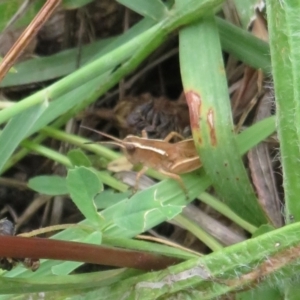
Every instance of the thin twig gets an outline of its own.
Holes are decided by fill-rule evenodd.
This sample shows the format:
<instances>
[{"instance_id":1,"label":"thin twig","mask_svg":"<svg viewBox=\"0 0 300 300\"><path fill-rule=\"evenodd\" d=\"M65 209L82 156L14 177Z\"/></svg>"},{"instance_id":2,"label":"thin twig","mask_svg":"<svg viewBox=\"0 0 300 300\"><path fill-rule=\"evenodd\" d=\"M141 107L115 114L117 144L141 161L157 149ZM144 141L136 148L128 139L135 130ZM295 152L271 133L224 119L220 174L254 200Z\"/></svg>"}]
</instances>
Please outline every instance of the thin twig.
<instances>
[{"instance_id":1,"label":"thin twig","mask_svg":"<svg viewBox=\"0 0 300 300\"><path fill-rule=\"evenodd\" d=\"M22 52L28 45L32 40L42 26L49 18L57 7L60 4L61 0L47 0L47 1L39 12L25 30L17 40L13 46L6 55L3 59L0 65L0 83L4 77L9 70L13 65Z\"/></svg>"}]
</instances>

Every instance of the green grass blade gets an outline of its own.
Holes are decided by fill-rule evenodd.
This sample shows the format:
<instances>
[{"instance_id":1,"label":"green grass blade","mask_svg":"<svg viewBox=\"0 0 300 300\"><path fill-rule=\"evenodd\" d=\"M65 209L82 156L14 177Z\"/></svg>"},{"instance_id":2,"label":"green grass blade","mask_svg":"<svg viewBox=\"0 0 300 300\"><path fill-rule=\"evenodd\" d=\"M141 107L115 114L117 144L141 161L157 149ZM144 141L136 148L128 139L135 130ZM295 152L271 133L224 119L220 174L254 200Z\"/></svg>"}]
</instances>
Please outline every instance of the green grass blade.
<instances>
[{"instance_id":1,"label":"green grass blade","mask_svg":"<svg viewBox=\"0 0 300 300\"><path fill-rule=\"evenodd\" d=\"M18 73L11 74L7 74L0 85L2 87L6 87L23 85L45 81L53 79L67 75L77 70L76 62L78 54L78 48L64 50L51 56L41 57L37 57L20 63L14 66ZM101 40L82 47L81 60L81 64L84 64L97 54L109 43L113 40L111 38L106 40Z\"/></svg>"},{"instance_id":2,"label":"green grass blade","mask_svg":"<svg viewBox=\"0 0 300 300\"><path fill-rule=\"evenodd\" d=\"M0 86L5 87L26 84L43 81L66 75L78 69L76 64L78 53L78 48L62 51L51 56L34 58L16 65L17 73L12 76L8 73L1 83ZM82 47L81 60L81 66L87 63L95 60L126 43L141 34L155 24L155 22L149 19L145 18L123 34L115 38L104 39Z\"/></svg>"},{"instance_id":3,"label":"green grass blade","mask_svg":"<svg viewBox=\"0 0 300 300\"><path fill-rule=\"evenodd\" d=\"M154 0L150 1L146 0L116 0L120 3L126 6L132 10L144 16L150 17L154 20L158 21L162 19L167 13L167 9L163 2L160 0Z\"/></svg>"},{"instance_id":4,"label":"green grass blade","mask_svg":"<svg viewBox=\"0 0 300 300\"><path fill-rule=\"evenodd\" d=\"M102 244L104 245L118 247L128 249L144 251L149 251L153 253L170 256L186 260L191 258L195 258L200 256L193 252L191 252L186 249L184 249L180 246L177 248L166 245L146 241L142 240L131 239L121 238L111 238L103 238Z\"/></svg>"},{"instance_id":5,"label":"green grass blade","mask_svg":"<svg viewBox=\"0 0 300 300\"><path fill-rule=\"evenodd\" d=\"M192 130L194 139L204 167L219 195L232 210L237 212L240 216L252 224L259 225L266 222L266 218L263 213L259 205L240 156L239 151L234 134L234 129L232 121L230 102L224 68L222 54L215 19L211 17L180 31L180 59L181 71L185 94L189 105Z\"/></svg>"},{"instance_id":6,"label":"green grass blade","mask_svg":"<svg viewBox=\"0 0 300 300\"><path fill-rule=\"evenodd\" d=\"M271 69L270 52L269 47L267 43L257 38L250 33L222 19L217 17L216 19L220 36L220 38L223 50L233 55L245 63L252 67L257 69L261 69L267 74L271 74Z\"/></svg>"},{"instance_id":7,"label":"green grass blade","mask_svg":"<svg viewBox=\"0 0 300 300\"><path fill-rule=\"evenodd\" d=\"M286 216L287 222L294 221L300 221L300 208L299 204L300 184L300 152L299 148L300 138L300 84L300 48L299 23L300 5L299 1L290 0L280 1L275 1L269 0L267 3L267 10L270 38L271 53L277 113L277 119L278 135L280 142L281 158L283 174L283 184L285 192Z\"/></svg>"},{"instance_id":8,"label":"green grass blade","mask_svg":"<svg viewBox=\"0 0 300 300\"><path fill-rule=\"evenodd\" d=\"M93 62L87 65L43 90L32 95L12 106L0 111L0 123L3 123L23 109L34 105L43 101L45 96L49 99L53 100L73 90L74 86L80 87L85 84L115 67L133 54L136 49L139 49L140 43L144 44L155 35L156 29L154 26L137 38L119 47L115 50L101 57Z\"/></svg>"},{"instance_id":9,"label":"green grass blade","mask_svg":"<svg viewBox=\"0 0 300 300\"><path fill-rule=\"evenodd\" d=\"M22 294L28 293L32 293L41 291L41 287L43 287L44 291L63 291L55 294L57 296L51 299L62 299L57 297L62 296L64 291L76 289L79 294L79 289L86 289L96 285L101 286L105 286L117 282L122 279L128 278L141 273L141 271L131 270L119 269L117 270L113 270L97 272L68 276L52 276L44 277L36 276L36 278L27 279L23 278L14 279L10 278L0 277L0 294L14 294L18 291L22 290ZM28 294L23 297L18 293L18 296L8 295L1 295L0 299L15 299L14 297L21 299L28 299Z\"/></svg>"},{"instance_id":10,"label":"green grass blade","mask_svg":"<svg viewBox=\"0 0 300 300\"><path fill-rule=\"evenodd\" d=\"M213 237L192 220L188 218L183 214L178 214L174 219L180 226L191 232L201 241L206 245L213 251L217 251L223 248L222 244L221 244Z\"/></svg>"},{"instance_id":11,"label":"green grass blade","mask_svg":"<svg viewBox=\"0 0 300 300\"><path fill-rule=\"evenodd\" d=\"M3 167L16 148L18 147L20 143L26 136L31 128L48 106L48 102L44 100L44 102L38 105L32 107L16 116L10 120L2 132L0 138L0 146L1 144L0 153L0 171Z\"/></svg>"}]
</instances>

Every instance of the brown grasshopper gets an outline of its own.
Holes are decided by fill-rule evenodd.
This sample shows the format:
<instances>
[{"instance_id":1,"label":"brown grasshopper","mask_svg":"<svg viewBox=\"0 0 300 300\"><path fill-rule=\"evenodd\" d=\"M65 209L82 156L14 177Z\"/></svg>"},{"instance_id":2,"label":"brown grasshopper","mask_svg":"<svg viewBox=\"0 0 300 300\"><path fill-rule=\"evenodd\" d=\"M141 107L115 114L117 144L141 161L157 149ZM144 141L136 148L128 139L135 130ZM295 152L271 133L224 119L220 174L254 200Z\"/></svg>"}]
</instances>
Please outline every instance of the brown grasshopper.
<instances>
[{"instance_id":1,"label":"brown grasshopper","mask_svg":"<svg viewBox=\"0 0 300 300\"><path fill-rule=\"evenodd\" d=\"M152 139L148 139L145 131L144 130L141 137L129 135L122 140L105 133L83 126L82 127L93 131L111 139L113 141L104 142L100 142L116 145L122 148L126 157L132 165L142 164L143 168L137 173L136 180L135 190L137 190L140 177L146 172L148 168L152 168L169 177L177 181L186 194L188 194L187 190L179 174L187 173L198 169L201 165L201 163L195 147L193 139L189 139L174 143L169 142L175 137L184 138L176 132L170 132L164 140Z\"/></svg>"}]
</instances>

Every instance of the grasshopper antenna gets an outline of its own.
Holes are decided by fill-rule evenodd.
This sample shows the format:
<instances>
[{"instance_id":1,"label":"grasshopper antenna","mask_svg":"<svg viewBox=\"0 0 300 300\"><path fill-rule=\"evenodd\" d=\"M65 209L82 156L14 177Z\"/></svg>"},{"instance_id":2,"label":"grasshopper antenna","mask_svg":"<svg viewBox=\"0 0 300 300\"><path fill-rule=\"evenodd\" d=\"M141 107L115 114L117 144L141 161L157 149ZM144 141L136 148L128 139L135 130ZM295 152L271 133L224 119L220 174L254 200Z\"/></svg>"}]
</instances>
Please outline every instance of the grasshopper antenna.
<instances>
[{"instance_id":1,"label":"grasshopper antenna","mask_svg":"<svg viewBox=\"0 0 300 300\"><path fill-rule=\"evenodd\" d=\"M94 129L86 126L80 125L80 127L86 129L90 131L92 131L106 137L112 140L113 141L109 141L99 142L97 143L105 144L109 144L118 146L122 148L125 148L124 144L122 140L110 135L100 131ZM90 144L93 142L88 142L85 144Z\"/></svg>"}]
</instances>

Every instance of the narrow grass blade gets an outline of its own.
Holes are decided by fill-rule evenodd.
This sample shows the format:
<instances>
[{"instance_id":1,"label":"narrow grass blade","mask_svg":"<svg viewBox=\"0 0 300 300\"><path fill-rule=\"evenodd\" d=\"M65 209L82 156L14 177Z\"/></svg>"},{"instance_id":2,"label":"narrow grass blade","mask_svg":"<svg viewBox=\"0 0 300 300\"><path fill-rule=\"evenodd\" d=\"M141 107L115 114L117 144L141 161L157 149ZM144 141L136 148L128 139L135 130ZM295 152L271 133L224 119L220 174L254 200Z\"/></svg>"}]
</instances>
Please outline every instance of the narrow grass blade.
<instances>
[{"instance_id":1,"label":"narrow grass blade","mask_svg":"<svg viewBox=\"0 0 300 300\"><path fill-rule=\"evenodd\" d=\"M220 18L216 17L221 43L223 50L233 55L240 60L254 68L263 70L267 74L271 74L271 69L270 50L268 44L264 41L257 38L250 33Z\"/></svg>"},{"instance_id":2,"label":"narrow grass blade","mask_svg":"<svg viewBox=\"0 0 300 300\"><path fill-rule=\"evenodd\" d=\"M103 238L102 244L105 245L129 249L145 251L149 251L153 253L156 253L174 257L186 260L192 258L200 257L201 255L193 251L184 248L179 245L168 245L166 241L167 245L156 243L151 242L153 241L146 241L140 238L140 239L113 238L107 237L109 238Z\"/></svg>"},{"instance_id":3,"label":"narrow grass blade","mask_svg":"<svg viewBox=\"0 0 300 300\"><path fill-rule=\"evenodd\" d=\"M0 85L2 87L18 86L50 80L67 75L75 71L78 67L76 64L78 53L78 48L64 50L51 56L37 57L27 60L14 66L18 73L11 74L7 74ZM109 43L113 40L111 38L106 40L101 40L82 47L81 60L81 64L84 64L97 54Z\"/></svg>"},{"instance_id":4,"label":"narrow grass blade","mask_svg":"<svg viewBox=\"0 0 300 300\"><path fill-rule=\"evenodd\" d=\"M1 171L6 162L14 151L18 146L23 139L24 139L31 128L35 123L48 106L48 102L44 100L44 102L38 105L32 107L28 109L11 119L2 132L0 138L0 171Z\"/></svg>"},{"instance_id":5,"label":"narrow grass blade","mask_svg":"<svg viewBox=\"0 0 300 300\"><path fill-rule=\"evenodd\" d=\"M299 148L300 138L300 84L300 46L299 23L300 5L299 1L290 0L280 1L275 1L269 0L267 3L267 11L270 39L271 53L277 113L277 119L278 135L280 142L281 158L283 174L283 184L285 193L286 215L286 222L300 221L300 208L299 204L300 184L300 152Z\"/></svg>"},{"instance_id":6,"label":"narrow grass blade","mask_svg":"<svg viewBox=\"0 0 300 300\"><path fill-rule=\"evenodd\" d=\"M68 276L52 276L44 277L38 276L32 279L22 278L14 279L10 278L0 277L0 299L28 299L28 295L7 295L10 294L16 294L16 292L22 290L22 294L38 292L41 291L41 287L43 287L43 291L62 291L55 294L54 298L45 296L45 299L67 299L65 298L58 298L59 296L63 297L64 291L76 289L79 294L79 289L85 289L95 286L93 285L104 286L109 285L122 279L128 278L141 273L141 271L134 270L116 269L118 270L113 270L97 272Z\"/></svg>"},{"instance_id":7,"label":"narrow grass blade","mask_svg":"<svg viewBox=\"0 0 300 300\"><path fill-rule=\"evenodd\" d=\"M233 133L234 129L232 121L230 102L226 80L221 49L215 20L212 16L196 24L180 30L180 57L181 71L185 94L189 105L191 125L194 139L205 170L210 177L218 193L229 207L236 212L243 218L252 224L259 225L266 222L266 218L258 204L254 191L251 185L242 161L239 152L235 137Z\"/></svg>"},{"instance_id":8,"label":"narrow grass blade","mask_svg":"<svg viewBox=\"0 0 300 300\"><path fill-rule=\"evenodd\" d=\"M132 10L144 16L147 16L157 21L161 20L167 13L167 9L163 2L160 0L154 0L150 1L146 0L116 0L120 3L126 6Z\"/></svg>"}]
</instances>

